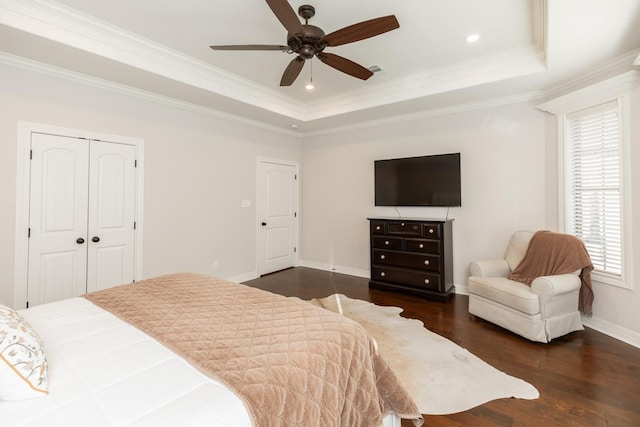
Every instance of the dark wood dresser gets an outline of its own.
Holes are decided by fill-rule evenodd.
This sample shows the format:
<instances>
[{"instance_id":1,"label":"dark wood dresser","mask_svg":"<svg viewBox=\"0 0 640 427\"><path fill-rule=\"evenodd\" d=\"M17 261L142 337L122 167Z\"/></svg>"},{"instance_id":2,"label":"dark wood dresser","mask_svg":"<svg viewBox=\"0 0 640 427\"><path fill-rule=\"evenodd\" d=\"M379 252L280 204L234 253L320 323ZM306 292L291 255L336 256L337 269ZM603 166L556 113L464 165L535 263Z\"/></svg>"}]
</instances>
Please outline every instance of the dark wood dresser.
<instances>
[{"instance_id":1,"label":"dark wood dresser","mask_svg":"<svg viewBox=\"0 0 640 427\"><path fill-rule=\"evenodd\" d=\"M447 300L453 293L452 220L369 218L370 226L371 276L370 287L375 288L408 292L443 301Z\"/></svg>"}]
</instances>

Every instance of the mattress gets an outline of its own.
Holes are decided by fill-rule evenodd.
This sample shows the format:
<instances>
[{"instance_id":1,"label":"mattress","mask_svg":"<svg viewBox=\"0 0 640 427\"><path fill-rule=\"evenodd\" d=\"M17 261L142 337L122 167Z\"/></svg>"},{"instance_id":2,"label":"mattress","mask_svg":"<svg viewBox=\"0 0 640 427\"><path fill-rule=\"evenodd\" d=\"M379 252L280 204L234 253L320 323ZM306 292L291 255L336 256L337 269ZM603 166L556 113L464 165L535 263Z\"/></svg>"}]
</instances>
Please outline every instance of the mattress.
<instances>
[{"instance_id":1,"label":"mattress","mask_svg":"<svg viewBox=\"0 0 640 427\"><path fill-rule=\"evenodd\" d=\"M224 385L198 371L184 360L145 334L83 298L74 298L30 308L19 312L38 333L45 344L49 369L49 396L14 402L0 401L1 425L6 426L70 426L89 425L93 427L110 426L251 426L250 417L241 399Z\"/></svg>"},{"instance_id":2,"label":"mattress","mask_svg":"<svg viewBox=\"0 0 640 427\"><path fill-rule=\"evenodd\" d=\"M204 374L149 336L83 298L78 297L33 307L19 312L39 334L45 345L49 369L49 395L25 401L0 401L1 424L8 427L109 426L151 426L155 427L172 426L252 426L251 418L242 400L221 382ZM400 418L393 414L384 418L384 427L400 426Z\"/></svg>"}]
</instances>

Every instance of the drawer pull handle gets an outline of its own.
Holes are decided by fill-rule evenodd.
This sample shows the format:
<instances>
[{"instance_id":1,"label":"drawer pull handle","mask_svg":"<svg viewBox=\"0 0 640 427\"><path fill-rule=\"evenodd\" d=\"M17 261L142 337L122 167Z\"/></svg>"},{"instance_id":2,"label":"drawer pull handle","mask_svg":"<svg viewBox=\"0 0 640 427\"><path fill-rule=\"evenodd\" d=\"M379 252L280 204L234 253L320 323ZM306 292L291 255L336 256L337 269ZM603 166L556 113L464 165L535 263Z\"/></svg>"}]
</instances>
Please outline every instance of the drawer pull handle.
<instances>
[{"instance_id":1,"label":"drawer pull handle","mask_svg":"<svg viewBox=\"0 0 640 427\"><path fill-rule=\"evenodd\" d=\"M421 249L424 248L424 244L420 243L422 244L419 244L419 248Z\"/></svg>"},{"instance_id":2,"label":"drawer pull handle","mask_svg":"<svg viewBox=\"0 0 640 427\"><path fill-rule=\"evenodd\" d=\"M386 258L385 255L380 255L380 259L383 260Z\"/></svg>"},{"instance_id":3,"label":"drawer pull handle","mask_svg":"<svg viewBox=\"0 0 640 427\"><path fill-rule=\"evenodd\" d=\"M380 230L382 228L380 226L376 226L376 230Z\"/></svg>"},{"instance_id":4,"label":"drawer pull handle","mask_svg":"<svg viewBox=\"0 0 640 427\"><path fill-rule=\"evenodd\" d=\"M434 232L434 229L430 228L428 232L431 234L435 233Z\"/></svg>"},{"instance_id":5,"label":"drawer pull handle","mask_svg":"<svg viewBox=\"0 0 640 427\"><path fill-rule=\"evenodd\" d=\"M425 265L429 265L430 263L430 261L429 260L425 260L424 263Z\"/></svg>"},{"instance_id":6,"label":"drawer pull handle","mask_svg":"<svg viewBox=\"0 0 640 427\"><path fill-rule=\"evenodd\" d=\"M425 284L429 284L430 282L430 280L429 279L425 279L424 282Z\"/></svg>"},{"instance_id":7,"label":"drawer pull handle","mask_svg":"<svg viewBox=\"0 0 640 427\"><path fill-rule=\"evenodd\" d=\"M381 277L385 277L386 275L386 273L385 272L381 272L380 275Z\"/></svg>"},{"instance_id":8,"label":"drawer pull handle","mask_svg":"<svg viewBox=\"0 0 640 427\"><path fill-rule=\"evenodd\" d=\"M401 222L401 226L404 227L405 225L404 221L402 224Z\"/></svg>"},{"instance_id":9,"label":"drawer pull handle","mask_svg":"<svg viewBox=\"0 0 640 427\"><path fill-rule=\"evenodd\" d=\"M389 245L390 243L391 242L387 240L386 242L385 240L385 245Z\"/></svg>"}]
</instances>

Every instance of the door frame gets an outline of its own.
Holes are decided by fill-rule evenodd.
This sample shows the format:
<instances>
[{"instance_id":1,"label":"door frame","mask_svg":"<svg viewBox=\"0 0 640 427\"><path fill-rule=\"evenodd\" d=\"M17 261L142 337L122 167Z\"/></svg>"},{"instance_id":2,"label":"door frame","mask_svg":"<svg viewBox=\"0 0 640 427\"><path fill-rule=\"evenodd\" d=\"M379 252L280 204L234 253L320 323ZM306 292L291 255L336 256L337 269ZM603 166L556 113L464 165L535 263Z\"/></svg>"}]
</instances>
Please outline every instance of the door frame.
<instances>
[{"instance_id":1,"label":"door frame","mask_svg":"<svg viewBox=\"0 0 640 427\"><path fill-rule=\"evenodd\" d=\"M297 249L294 256L293 265L298 267L300 258L300 242L299 233L301 213L300 210L300 170L299 163L294 161L271 158L263 157L257 157L256 180L256 213L255 217L256 229L256 255L255 257L257 278L262 275L260 264L260 253L262 241L262 230L260 214L263 201L263 196L261 193L261 165L264 163L272 163L295 167L295 173L297 176L295 187L296 195L296 204L295 208L297 213L297 221L295 221L295 246Z\"/></svg>"},{"instance_id":2,"label":"door frame","mask_svg":"<svg viewBox=\"0 0 640 427\"><path fill-rule=\"evenodd\" d=\"M17 133L16 190L16 210L14 264L14 287L13 306L17 309L26 308L27 298L29 247L28 231L29 224L31 163L30 161L31 133L41 133L76 138L126 144L135 146L137 163L135 190L135 215L136 227L134 231L135 258L134 263L134 279L138 280L142 277L143 269L143 241L144 161L144 140L140 138L128 137L91 131L61 127L23 121L18 121Z\"/></svg>"}]
</instances>

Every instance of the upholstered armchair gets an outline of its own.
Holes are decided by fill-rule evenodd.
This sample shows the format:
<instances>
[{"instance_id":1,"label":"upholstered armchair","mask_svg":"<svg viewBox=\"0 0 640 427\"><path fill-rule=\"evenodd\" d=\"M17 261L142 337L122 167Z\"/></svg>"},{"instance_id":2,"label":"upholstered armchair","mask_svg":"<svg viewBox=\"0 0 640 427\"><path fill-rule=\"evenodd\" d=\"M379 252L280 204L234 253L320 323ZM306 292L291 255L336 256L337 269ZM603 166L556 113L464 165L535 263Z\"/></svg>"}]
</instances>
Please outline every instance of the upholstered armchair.
<instances>
[{"instance_id":1,"label":"upholstered armchair","mask_svg":"<svg viewBox=\"0 0 640 427\"><path fill-rule=\"evenodd\" d=\"M528 231L517 231L512 237L507 248L505 259L472 262L469 267L470 273L468 280L470 313L502 327L533 341L546 342L570 332L583 329L579 307L582 268L569 273L539 277L532 280L530 285L508 278L524 258L530 241L535 233Z\"/></svg>"}]
</instances>

